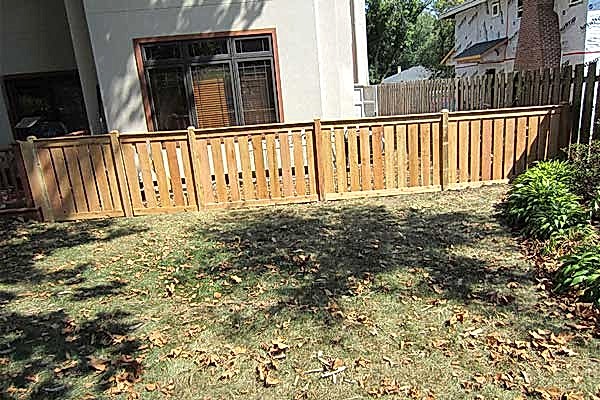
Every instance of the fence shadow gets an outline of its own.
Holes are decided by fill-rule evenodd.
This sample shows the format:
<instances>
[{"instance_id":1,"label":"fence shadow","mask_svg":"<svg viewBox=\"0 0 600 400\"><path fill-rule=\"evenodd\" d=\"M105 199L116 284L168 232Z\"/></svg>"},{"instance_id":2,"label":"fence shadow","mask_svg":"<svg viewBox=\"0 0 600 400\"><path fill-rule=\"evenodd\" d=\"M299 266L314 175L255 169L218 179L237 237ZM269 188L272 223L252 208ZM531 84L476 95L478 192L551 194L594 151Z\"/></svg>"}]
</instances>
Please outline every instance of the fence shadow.
<instances>
[{"instance_id":1,"label":"fence shadow","mask_svg":"<svg viewBox=\"0 0 600 400\"><path fill-rule=\"evenodd\" d=\"M282 311L321 319L324 324L336 324L336 304L342 297L356 295L357 287L366 282L376 292L403 292L410 295L434 294L432 287L442 297L467 303L474 299L496 307L497 301L478 292L481 283L504 286L509 282L529 282L532 278L512 269L498 267L482 257L460 254L452 248L463 245L474 245L491 235L496 235L501 228L483 215L466 212L443 213L427 210L392 211L381 205L351 205L339 207L327 206L311 209L310 216L283 210L234 213L216 229L199 227L195 233L218 243L227 250L227 255L209 254L202 272L217 279L220 273L235 274L247 280L256 280L260 283L287 282L282 285L276 284L272 294L275 300L263 312L274 315ZM391 287L379 279L383 274L422 269L430 275L428 281L413 287ZM233 313L226 333L235 335L238 331L259 329L260 322L254 315L248 316ZM221 259L218 268L211 262Z\"/></svg>"},{"instance_id":2,"label":"fence shadow","mask_svg":"<svg viewBox=\"0 0 600 400\"><path fill-rule=\"evenodd\" d=\"M62 287L68 287L73 301L83 301L116 293L125 285L119 281L87 288L79 286L86 282L85 273L93 265L83 261L67 268L54 270L52 266L44 265L45 258L71 247L93 243L104 242L138 233L147 230L143 225L132 228L115 220L104 220L57 224L39 224L6 219L0 221L0 283L4 290L0 291L0 360L9 361L0 381L0 398L52 399L63 398L72 391L70 382L87 377L96 377L96 387L89 387L89 392L103 393L107 386L116 376L129 377L139 373L139 365L133 358L141 346L137 341L129 339L137 324L136 318L124 311L113 309L109 312L94 313L93 317L76 319L63 310L48 311L45 304L39 304L39 310L15 311L3 306L9 305L20 296L27 296L26 289L38 290L45 284L58 284ZM106 360L104 372L90 367L90 357Z\"/></svg>"}]
</instances>

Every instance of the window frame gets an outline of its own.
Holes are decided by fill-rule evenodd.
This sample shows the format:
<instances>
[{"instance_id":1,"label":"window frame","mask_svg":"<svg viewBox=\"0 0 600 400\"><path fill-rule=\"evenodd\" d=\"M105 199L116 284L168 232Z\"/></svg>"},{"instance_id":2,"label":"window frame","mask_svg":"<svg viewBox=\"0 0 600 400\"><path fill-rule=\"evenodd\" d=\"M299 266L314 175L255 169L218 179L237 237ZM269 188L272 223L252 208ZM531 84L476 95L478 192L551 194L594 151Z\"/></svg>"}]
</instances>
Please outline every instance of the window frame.
<instances>
[{"instance_id":1,"label":"window frame","mask_svg":"<svg viewBox=\"0 0 600 400\"><path fill-rule=\"evenodd\" d=\"M517 19L521 19L523 14L524 8L524 4L523 0L516 0L516 17ZM519 3L521 3L520 7L519 4Z\"/></svg>"},{"instance_id":2,"label":"window frame","mask_svg":"<svg viewBox=\"0 0 600 400\"><path fill-rule=\"evenodd\" d=\"M134 48L145 113L146 123L148 131L156 131L157 125L155 109L152 98L148 73L151 69L169 65L173 66L182 65L184 69L184 83L186 87L190 119L196 125L198 120L193 98L192 74L191 67L202 65L220 64L225 62L229 62L233 84L236 119L243 125L245 123L244 117L238 68L238 62L270 59L271 67L271 74L274 96L274 104L277 123L284 123L278 55L276 29L262 29L255 30L209 33L133 39ZM227 39L229 54L206 57L192 57L189 51L188 44L194 41L206 40L209 39ZM180 48L181 59L159 60L147 60L145 54L144 47L151 44L160 44L169 42L178 44ZM235 43L239 39L251 38L254 37L268 38L271 50L267 52L237 53Z\"/></svg>"},{"instance_id":3,"label":"window frame","mask_svg":"<svg viewBox=\"0 0 600 400\"><path fill-rule=\"evenodd\" d=\"M17 88L19 82L41 80L56 80L65 79L79 85L81 92L81 101L80 105L82 110L81 119L83 130L91 132L91 127L89 126L88 111L83 96L83 91L81 87L80 78L78 70L66 70L43 72L8 74L0 77L0 95L4 97L6 107L10 126L10 130L13 140L17 139L18 133L15 127L20 120L16 104L19 93Z\"/></svg>"},{"instance_id":4,"label":"window frame","mask_svg":"<svg viewBox=\"0 0 600 400\"><path fill-rule=\"evenodd\" d=\"M493 17L497 17L501 15L501 11L500 2L499 0L496 0L492 1L490 9L490 15ZM497 7L497 11L498 12L494 13L494 8Z\"/></svg>"}]
</instances>

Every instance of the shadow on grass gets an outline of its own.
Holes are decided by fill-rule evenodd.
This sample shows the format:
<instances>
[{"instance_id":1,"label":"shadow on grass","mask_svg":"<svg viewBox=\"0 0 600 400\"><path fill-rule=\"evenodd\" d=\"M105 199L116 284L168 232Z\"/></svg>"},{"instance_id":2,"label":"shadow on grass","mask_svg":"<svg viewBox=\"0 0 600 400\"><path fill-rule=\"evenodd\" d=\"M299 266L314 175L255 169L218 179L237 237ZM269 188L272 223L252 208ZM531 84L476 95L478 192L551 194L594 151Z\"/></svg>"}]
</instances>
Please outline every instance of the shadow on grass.
<instances>
[{"instance_id":1,"label":"shadow on grass","mask_svg":"<svg viewBox=\"0 0 600 400\"><path fill-rule=\"evenodd\" d=\"M261 285L276 287L272 297L277 301L264 312L274 315L282 311L296 313L296 317L321 318L325 324L336 324L335 303L343 296L354 296L363 284L371 285L371 290L389 292L404 292L417 295L437 293L438 297L468 302L475 299L493 306L500 305L497 298L479 292L481 286L505 285L509 282L526 283L533 278L513 269L499 267L482 258L458 253L453 247L464 245L476 247L478 242L490 236L501 235L500 228L485 214L461 212L440 212L412 209L393 211L378 205L326 206L310 209L310 215L303 215L283 209L229 214L217 227L197 227L197 237L207 238L220 244L214 250L215 254L206 256L204 275L215 280L228 275L236 275ZM413 287L390 287L377 281L381 274L418 269L428 273L428 280ZM260 329L255 315L244 315L233 313L228 329L234 335L238 329ZM211 264L216 260L221 260L217 267Z\"/></svg>"},{"instance_id":2,"label":"shadow on grass","mask_svg":"<svg viewBox=\"0 0 600 400\"><path fill-rule=\"evenodd\" d=\"M137 365L133 359L141 344L128 338L137 324L125 310L95 314L94 318L76 319L63 310L49 312L41 300L38 310L24 313L11 311L3 306L15 301L18 296L29 296L27 289L36 289L36 285L50 284L53 289L65 288L65 294L72 293L69 299L82 301L97 297L109 296L119 291L125 284L116 282L90 287L78 287L85 282L84 273L92 265L84 262L69 268L51 272L43 266L44 259L64 249L96 242L104 242L141 232L144 228L120 227L117 220L104 220L57 224L26 223L15 220L1 220L0 225L0 283L7 289L0 292L0 369L2 376L0 383L0 398L17 399L48 399L63 398L69 395L76 380L90 377L91 386L87 390L100 396L108 385L112 385L117 377L132 376ZM91 368L89 356L106 360L104 372Z\"/></svg>"},{"instance_id":3,"label":"shadow on grass","mask_svg":"<svg viewBox=\"0 0 600 400\"><path fill-rule=\"evenodd\" d=\"M22 223L15 220L0 220L0 284L15 285L23 283L36 284L34 283L65 281L69 284L81 283L80 276L88 266L83 264L75 268L49 273L36 267L36 262L62 249L74 247L94 242L99 243L146 231L146 228L127 228L119 226L116 220L106 220L82 221L75 223L50 224Z\"/></svg>"},{"instance_id":4,"label":"shadow on grass","mask_svg":"<svg viewBox=\"0 0 600 400\"><path fill-rule=\"evenodd\" d=\"M124 312L101 313L94 318L78 324L63 311L27 315L16 313L0 313L0 338L0 359L8 363L8 372L0 382L0 393L7 398L47 399L62 398L72 390L69 382L89 376L96 380L97 384L89 388L89 392L102 393L110 382L123 373L132 368L132 359L139 349L140 343L127 337L135 328L135 321L128 321L132 317ZM103 372L93 368L89 364L92 359L108 361L98 364L106 368ZM10 367L11 362L19 368Z\"/></svg>"}]
</instances>

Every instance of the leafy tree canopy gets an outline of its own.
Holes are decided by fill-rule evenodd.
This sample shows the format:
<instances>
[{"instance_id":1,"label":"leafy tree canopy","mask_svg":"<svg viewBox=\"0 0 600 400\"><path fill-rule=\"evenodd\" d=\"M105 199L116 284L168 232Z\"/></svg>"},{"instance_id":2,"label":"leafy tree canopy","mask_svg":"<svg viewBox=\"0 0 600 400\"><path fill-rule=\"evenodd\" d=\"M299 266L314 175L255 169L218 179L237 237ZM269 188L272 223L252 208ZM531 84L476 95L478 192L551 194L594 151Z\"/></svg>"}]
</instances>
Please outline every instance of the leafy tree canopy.
<instances>
[{"instance_id":1,"label":"leafy tree canopy","mask_svg":"<svg viewBox=\"0 0 600 400\"><path fill-rule=\"evenodd\" d=\"M367 0L367 29L371 83L379 83L384 78L394 73L399 65L403 69L418 65L422 65L435 71L439 75L447 75L452 73L447 67L440 65L440 61L454 47L454 24L452 20L439 20L438 15L448 9L462 2L464 0Z\"/></svg>"}]
</instances>

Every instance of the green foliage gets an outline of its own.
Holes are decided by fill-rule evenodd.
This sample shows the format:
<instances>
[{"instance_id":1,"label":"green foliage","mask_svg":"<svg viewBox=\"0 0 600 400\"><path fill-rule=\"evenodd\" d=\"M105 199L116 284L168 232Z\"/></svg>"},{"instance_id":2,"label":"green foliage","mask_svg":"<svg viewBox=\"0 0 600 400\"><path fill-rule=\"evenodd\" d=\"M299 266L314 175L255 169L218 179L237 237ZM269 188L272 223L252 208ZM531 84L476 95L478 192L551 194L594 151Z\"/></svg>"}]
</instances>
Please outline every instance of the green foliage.
<instances>
[{"instance_id":1,"label":"green foliage","mask_svg":"<svg viewBox=\"0 0 600 400\"><path fill-rule=\"evenodd\" d=\"M541 251L543 255L556 256L560 257L568 254L572 254L576 249L582 246L593 246L599 244L599 238L596 229L590 224L579 225L565 229L563 231L552 234L549 239L541 245Z\"/></svg>"},{"instance_id":2,"label":"green foliage","mask_svg":"<svg viewBox=\"0 0 600 400\"><path fill-rule=\"evenodd\" d=\"M576 193L580 195L596 217L600 217L600 141L594 141L589 145L572 145L569 150L574 169L574 189Z\"/></svg>"},{"instance_id":3,"label":"green foliage","mask_svg":"<svg viewBox=\"0 0 600 400\"><path fill-rule=\"evenodd\" d=\"M366 8L368 51L371 83L378 84L384 78L395 72L399 65L404 69L418 65L422 65L431 69L439 76L447 76L452 73L445 67L440 65L440 61L454 46L454 20L442 20L438 18L439 14L456 5L464 0L367 0Z\"/></svg>"},{"instance_id":4,"label":"green foliage","mask_svg":"<svg viewBox=\"0 0 600 400\"><path fill-rule=\"evenodd\" d=\"M596 246L589 248L585 248L574 254L563 259L563 265L556 278L557 282L556 291L561 292L569 290L576 290L581 292L581 296L586 300L594 302L600 306L600 246Z\"/></svg>"},{"instance_id":5,"label":"green foliage","mask_svg":"<svg viewBox=\"0 0 600 400\"><path fill-rule=\"evenodd\" d=\"M518 227L528 236L545 240L555 235L565 234L568 229L575 227L584 227L588 222L588 214L580 202L582 198L571 192L573 172L571 165L562 161L541 162L518 177L515 181L513 186L509 192L506 204L505 214L509 222Z\"/></svg>"}]
</instances>

